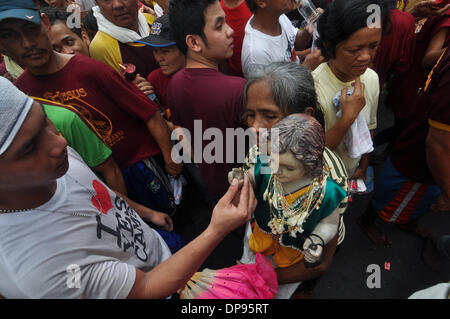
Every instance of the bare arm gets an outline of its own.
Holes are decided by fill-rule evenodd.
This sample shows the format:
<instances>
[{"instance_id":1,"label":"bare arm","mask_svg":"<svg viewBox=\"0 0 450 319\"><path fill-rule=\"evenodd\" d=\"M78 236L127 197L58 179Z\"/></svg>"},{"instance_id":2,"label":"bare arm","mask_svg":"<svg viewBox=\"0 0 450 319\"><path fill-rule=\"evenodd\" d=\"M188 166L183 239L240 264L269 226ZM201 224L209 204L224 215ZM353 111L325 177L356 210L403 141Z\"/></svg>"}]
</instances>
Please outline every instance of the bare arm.
<instances>
[{"instance_id":1,"label":"bare arm","mask_svg":"<svg viewBox=\"0 0 450 319\"><path fill-rule=\"evenodd\" d=\"M426 151L428 166L436 182L440 187L442 192L438 199L438 202L435 208L440 211L450 211L450 156L449 158L450 150L450 132L439 129L434 127L430 127L429 130L426 141Z\"/></svg>"},{"instance_id":2,"label":"bare arm","mask_svg":"<svg viewBox=\"0 0 450 319\"><path fill-rule=\"evenodd\" d=\"M136 272L136 280L128 298L164 298L171 295L183 287L191 277L198 269L207 257L226 235L231 231L248 221L252 213L256 206L256 200L247 179L246 178L242 190L239 205L235 206L231 202L238 189L237 179L230 187L228 191L217 204L213 212L210 224L204 232L174 255L159 265L149 272L145 273L137 269Z\"/></svg>"},{"instance_id":3,"label":"bare arm","mask_svg":"<svg viewBox=\"0 0 450 319\"><path fill-rule=\"evenodd\" d=\"M305 29L303 30L299 30L297 33L295 43L295 49L300 51L306 49L310 42L312 37L311 33Z\"/></svg>"},{"instance_id":4,"label":"bare arm","mask_svg":"<svg viewBox=\"0 0 450 319\"><path fill-rule=\"evenodd\" d=\"M445 7L438 9L435 6L435 0L425 0L423 1L417 2L409 11L414 17L416 22L424 18L427 18L433 16L438 16L442 15L450 9L450 4L447 4Z\"/></svg>"},{"instance_id":5,"label":"bare arm","mask_svg":"<svg viewBox=\"0 0 450 319\"><path fill-rule=\"evenodd\" d=\"M164 158L166 171L173 176L176 176L180 174L182 169L182 164L178 164L174 163L171 157L172 144L171 139L171 134L168 125L162 117L159 112L155 112L154 114L147 123L147 126L151 134L159 146L162 152Z\"/></svg>"},{"instance_id":6,"label":"bare arm","mask_svg":"<svg viewBox=\"0 0 450 319\"><path fill-rule=\"evenodd\" d=\"M113 192L119 196L144 220L148 221L156 225L169 232L173 230L173 222L169 215L151 209L138 203L133 201L125 195L113 190Z\"/></svg>"},{"instance_id":7,"label":"bare arm","mask_svg":"<svg viewBox=\"0 0 450 319\"><path fill-rule=\"evenodd\" d=\"M321 50L319 49L315 49L314 51L307 54L304 59L302 64L307 67L312 71L314 71L319 65L325 61L324 57L321 54Z\"/></svg>"},{"instance_id":8,"label":"bare arm","mask_svg":"<svg viewBox=\"0 0 450 319\"><path fill-rule=\"evenodd\" d=\"M127 195L127 192L125 184L122 173L120 169L115 161L111 155L107 160L100 164L92 168L92 169L100 174L104 179L109 188L122 194Z\"/></svg>"}]
</instances>

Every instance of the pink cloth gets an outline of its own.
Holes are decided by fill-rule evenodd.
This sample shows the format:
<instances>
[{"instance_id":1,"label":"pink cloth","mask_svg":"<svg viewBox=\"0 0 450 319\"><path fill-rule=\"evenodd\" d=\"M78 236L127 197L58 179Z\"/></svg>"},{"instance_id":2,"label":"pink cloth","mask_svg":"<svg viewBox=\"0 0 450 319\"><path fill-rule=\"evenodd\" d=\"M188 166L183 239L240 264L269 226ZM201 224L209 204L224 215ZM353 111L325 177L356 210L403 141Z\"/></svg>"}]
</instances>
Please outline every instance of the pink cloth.
<instances>
[{"instance_id":1,"label":"pink cloth","mask_svg":"<svg viewBox=\"0 0 450 319\"><path fill-rule=\"evenodd\" d=\"M207 269L196 275L200 277L192 278L195 282L193 286L185 289L182 294L182 298L209 299L270 299L274 298L278 291L278 285L276 273L270 261L262 255L258 253L255 259L255 264L240 264L227 268L221 269L216 271ZM188 286L193 282L191 281Z\"/></svg>"}]
</instances>

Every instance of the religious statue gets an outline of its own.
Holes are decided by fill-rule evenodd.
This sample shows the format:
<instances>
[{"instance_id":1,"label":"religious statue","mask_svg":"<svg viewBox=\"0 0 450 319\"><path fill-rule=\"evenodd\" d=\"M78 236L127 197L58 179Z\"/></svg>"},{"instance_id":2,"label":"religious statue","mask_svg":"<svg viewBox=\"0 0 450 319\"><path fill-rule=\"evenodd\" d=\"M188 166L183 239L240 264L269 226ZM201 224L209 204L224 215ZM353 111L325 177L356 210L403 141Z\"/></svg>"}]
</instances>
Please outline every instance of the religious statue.
<instances>
[{"instance_id":1,"label":"religious statue","mask_svg":"<svg viewBox=\"0 0 450 319\"><path fill-rule=\"evenodd\" d=\"M235 178L242 180L245 173L249 177L258 200L258 205L253 216L254 223L249 241L249 247L253 252L273 257L274 264L278 267L288 267L304 259L306 267L314 267L320 264L323 253L323 247L333 239L338 232L340 217L340 205L347 199L347 192L346 187L342 187L343 183L336 182L331 176L331 168L324 162L325 136L323 128L315 119L305 114L293 114L278 122L272 129L267 131L264 139L267 141L267 151L266 162L260 153L249 154L248 161L244 168L234 169L229 174L228 178L230 182Z\"/></svg>"}]
</instances>

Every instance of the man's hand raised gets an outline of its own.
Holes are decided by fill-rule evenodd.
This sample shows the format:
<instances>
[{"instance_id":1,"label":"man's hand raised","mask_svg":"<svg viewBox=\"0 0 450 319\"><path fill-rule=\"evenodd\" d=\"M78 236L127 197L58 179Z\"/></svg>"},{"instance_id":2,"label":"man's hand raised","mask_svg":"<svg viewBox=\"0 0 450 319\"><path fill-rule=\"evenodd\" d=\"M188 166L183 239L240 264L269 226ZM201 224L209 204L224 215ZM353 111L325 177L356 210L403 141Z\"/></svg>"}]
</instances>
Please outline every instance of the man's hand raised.
<instances>
[{"instance_id":1,"label":"man's hand raised","mask_svg":"<svg viewBox=\"0 0 450 319\"><path fill-rule=\"evenodd\" d=\"M256 207L257 203L252 187L251 187L247 176L245 176L244 183L242 187L238 205L233 204L233 199L239 190L239 184L237 179L234 179L226 194L218 202L213 211L211 221L209 226L215 233L219 233L225 236L227 234L242 225L250 219L251 215Z\"/></svg>"}]
</instances>

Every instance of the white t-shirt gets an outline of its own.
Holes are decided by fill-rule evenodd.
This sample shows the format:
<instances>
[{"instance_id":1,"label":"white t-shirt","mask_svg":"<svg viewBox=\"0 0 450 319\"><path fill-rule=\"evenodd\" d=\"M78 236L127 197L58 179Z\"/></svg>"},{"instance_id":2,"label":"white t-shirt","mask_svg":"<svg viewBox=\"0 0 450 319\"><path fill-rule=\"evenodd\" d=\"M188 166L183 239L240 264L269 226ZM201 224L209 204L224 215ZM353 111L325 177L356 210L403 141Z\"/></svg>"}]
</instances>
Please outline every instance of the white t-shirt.
<instances>
[{"instance_id":1,"label":"white t-shirt","mask_svg":"<svg viewBox=\"0 0 450 319\"><path fill-rule=\"evenodd\" d=\"M126 298L135 282L136 267L147 272L172 255L163 239L153 230L118 196L104 185L90 170L75 151L68 148L70 166L68 172L57 180L57 190L51 199L43 205L31 211L0 214L0 294L7 298Z\"/></svg>"},{"instance_id":2,"label":"white t-shirt","mask_svg":"<svg viewBox=\"0 0 450 319\"><path fill-rule=\"evenodd\" d=\"M295 42L298 30L298 29L294 27L289 19L286 15L282 14L279 18L279 22L282 30L281 34L277 36L270 36L255 29L250 25L253 19L253 15L247 23L245 29L245 34L243 42L241 58L243 73L246 78L257 69L274 62L295 61L299 64L299 60L295 53Z\"/></svg>"},{"instance_id":3,"label":"white t-shirt","mask_svg":"<svg viewBox=\"0 0 450 319\"><path fill-rule=\"evenodd\" d=\"M333 104L333 99L338 91L339 93L344 87L352 88L352 82L343 82L338 79L331 70L327 62L318 66L312 73L314 79L317 96L319 104L324 112L325 126L326 131L330 130L338 120L336 113L340 110ZM374 130L377 126L377 112L379 96L379 79L376 72L368 68L364 74L360 76L361 81L365 86L364 92L366 104L361 112L364 116L369 130ZM361 157L351 158L347 149L343 141L341 141L334 151L342 160L346 168L348 176L351 177L357 167Z\"/></svg>"}]
</instances>

